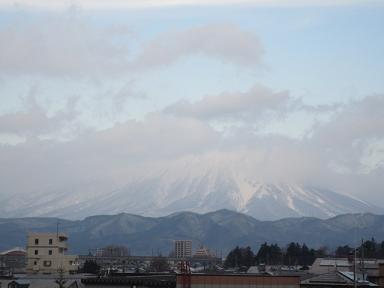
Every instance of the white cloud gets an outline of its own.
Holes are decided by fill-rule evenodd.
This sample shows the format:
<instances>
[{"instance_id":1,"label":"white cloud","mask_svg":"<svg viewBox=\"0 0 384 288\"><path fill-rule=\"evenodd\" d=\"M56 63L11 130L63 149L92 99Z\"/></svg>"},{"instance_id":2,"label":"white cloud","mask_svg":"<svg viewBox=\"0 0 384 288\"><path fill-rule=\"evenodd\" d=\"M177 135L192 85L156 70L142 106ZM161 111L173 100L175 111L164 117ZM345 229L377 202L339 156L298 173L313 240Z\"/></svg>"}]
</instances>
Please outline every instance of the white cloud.
<instances>
[{"instance_id":1,"label":"white cloud","mask_svg":"<svg viewBox=\"0 0 384 288\"><path fill-rule=\"evenodd\" d=\"M99 192L106 193L120 185L124 185L128 179L134 175L141 177L152 169L154 163L161 162L166 163L174 159L195 153L200 154L210 150L218 144L219 136L210 127L198 121L191 119L175 119L171 116L166 116L159 114L151 114L143 121L130 121L102 131L84 133L75 140L64 142L58 142L54 140L43 141L35 138L30 138L24 143L13 145L0 145L0 189L3 195L23 195L31 193L45 193L49 195L50 191L67 191L71 195L70 191L83 187L81 193L88 196L97 182L104 190Z\"/></svg>"},{"instance_id":2,"label":"white cloud","mask_svg":"<svg viewBox=\"0 0 384 288\"><path fill-rule=\"evenodd\" d=\"M384 137L377 139L372 139L366 146L363 152L363 154L360 161L362 166L362 170L361 168L362 173L364 173L369 174L371 171L376 170L380 168L384 168Z\"/></svg>"},{"instance_id":3,"label":"white cloud","mask_svg":"<svg viewBox=\"0 0 384 288\"><path fill-rule=\"evenodd\" d=\"M77 9L58 13L55 17L46 15L38 18L34 17L16 17L7 24L0 26L0 75L8 76L30 75L48 77L62 77L75 80L80 77L123 77L142 70L173 64L184 57L201 55L243 67L254 67L260 64L263 48L257 36L253 33L242 29L238 26L231 24L213 24L185 29L164 32L144 43L137 43L127 27L98 27L85 19ZM138 45L138 53L131 52L131 47Z\"/></svg>"},{"instance_id":4,"label":"white cloud","mask_svg":"<svg viewBox=\"0 0 384 288\"><path fill-rule=\"evenodd\" d=\"M241 66L250 67L260 64L263 51L262 46L258 38L254 33L243 30L238 25L228 24L211 24L208 25L170 32L163 33L154 39L143 45L141 52L137 55L137 59L134 61L133 66L144 67L149 67L166 65L171 64L181 58L192 55L203 55Z\"/></svg>"},{"instance_id":5,"label":"white cloud","mask_svg":"<svg viewBox=\"0 0 384 288\"><path fill-rule=\"evenodd\" d=\"M194 102L183 100L177 102L165 108L163 112L181 117L190 117L199 119L203 121L207 121L221 129L230 128L254 129L260 132L262 128L268 133L275 128L281 126L280 131L292 124L287 123L290 121L289 116L297 116L298 112L306 116L308 123L302 127L295 127L299 135L306 132L304 127L307 126L311 127L311 123L319 116L329 116L337 112L341 105L337 103L332 105L312 105L306 104L302 98L297 98L292 96L289 91L274 91L262 85L256 85L243 92L227 92L216 95L208 95L199 100ZM290 134L294 137L291 133L279 133L286 135Z\"/></svg>"},{"instance_id":6,"label":"white cloud","mask_svg":"<svg viewBox=\"0 0 384 288\"><path fill-rule=\"evenodd\" d=\"M119 72L125 67L129 51L125 44L115 44L114 39L123 35L111 33L108 29L99 29L82 20L75 11L66 11L53 16L44 16L37 18L17 17L9 23L0 26L0 66L2 75L34 75L74 77L113 73Z\"/></svg>"},{"instance_id":7,"label":"white cloud","mask_svg":"<svg viewBox=\"0 0 384 288\"><path fill-rule=\"evenodd\" d=\"M245 92L229 92L218 95L205 96L202 100L193 103L186 101L180 101L166 108L164 112L180 116L195 117L204 120L227 120L255 122L269 116L276 117L283 116L289 110L290 106L296 105L294 100L287 91L279 92L275 92L263 86L255 86Z\"/></svg>"},{"instance_id":8,"label":"white cloud","mask_svg":"<svg viewBox=\"0 0 384 288\"><path fill-rule=\"evenodd\" d=\"M360 100L351 102L346 105L327 122L314 127L312 142L316 143L316 148L322 150L327 159L332 159L332 166L348 173L356 173L369 168L366 167L367 161L362 159L366 158L367 149L370 149L370 154L377 153L371 150L375 147L379 149L379 145L373 145L384 138L384 95L373 95ZM372 158L369 162L376 163ZM363 166L362 161L365 163Z\"/></svg>"},{"instance_id":9,"label":"white cloud","mask_svg":"<svg viewBox=\"0 0 384 288\"><path fill-rule=\"evenodd\" d=\"M76 110L76 103L77 99L73 97L68 100L66 107L52 115L48 115L47 111L37 102L38 87L32 86L24 101L25 102L23 110L0 115L0 134L16 137L34 137L57 132L57 131L66 127L78 116L78 112Z\"/></svg>"}]
</instances>

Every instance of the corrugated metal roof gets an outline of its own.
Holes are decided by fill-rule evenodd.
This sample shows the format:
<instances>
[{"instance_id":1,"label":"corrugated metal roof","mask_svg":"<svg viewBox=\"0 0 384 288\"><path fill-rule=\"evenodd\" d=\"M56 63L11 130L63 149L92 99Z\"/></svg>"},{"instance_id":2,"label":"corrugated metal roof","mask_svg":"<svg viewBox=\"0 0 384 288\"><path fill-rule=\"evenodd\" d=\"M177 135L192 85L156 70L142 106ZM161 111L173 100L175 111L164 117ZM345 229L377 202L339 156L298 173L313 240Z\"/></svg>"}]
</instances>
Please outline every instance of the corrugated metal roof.
<instances>
[{"instance_id":1,"label":"corrugated metal roof","mask_svg":"<svg viewBox=\"0 0 384 288\"><path fill-rule=\"evenodd\" d=\"M14 248L1 252L0 251L0 255L6 255L13 252L21 252L26 253L26 250L24 248L20 247L14 247Z\"/></svg>"}]
</instances>

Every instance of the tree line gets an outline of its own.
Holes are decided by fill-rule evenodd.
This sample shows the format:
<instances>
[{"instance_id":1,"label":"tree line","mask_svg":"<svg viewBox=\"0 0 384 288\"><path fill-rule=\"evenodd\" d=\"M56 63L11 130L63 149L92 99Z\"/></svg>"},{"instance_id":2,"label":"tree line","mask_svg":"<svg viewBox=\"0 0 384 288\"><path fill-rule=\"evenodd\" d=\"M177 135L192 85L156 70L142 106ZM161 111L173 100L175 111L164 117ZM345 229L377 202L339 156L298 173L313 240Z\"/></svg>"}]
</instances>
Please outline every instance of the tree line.
<instances>
[{"instance_id":1,"label":"tree line","mask_svg":"<svg viewBox=\"0 0 384 288\"><path fill-rule=\"evenodd\" d=\"M371 258L384 259L384 241L380 242L375 242L377 241L373 238L370 240L362 241L362 242L359 247L357 247L356 252L358 257ZM354 248L353 248L348 245L344 245L346 246L339 246L335 251L335 256L338 257L342 258L343 257L347 257L353 253L354 253Z\"/></svg>"},{"instance_id":2,"label":"tree line","mask_svg":"<svg viewBox=\"0 0 384 288\"><path fill-rule=\"evenodd\" d=\"M313 263L316 258L326 257L330 256L342 258L347 258L354 254L354 248L347 245L337 247L335 251L332 254L326 246L317 249L309 248L305 243L301 244L293 242L289 243L286 247L282 248L275 244L269 244L265 241L260 247L257 253L254 253L250 247L236 247L229 252L224 263L224 267L250 267L250 266L263 264L270 265L284 265L293 266L297 265L305 268ZM384 258L384 241L377 243L373 237L371 240L363 241L360 246L356 248L357 257L372 258Z\"/></svg>"}]
</instances>

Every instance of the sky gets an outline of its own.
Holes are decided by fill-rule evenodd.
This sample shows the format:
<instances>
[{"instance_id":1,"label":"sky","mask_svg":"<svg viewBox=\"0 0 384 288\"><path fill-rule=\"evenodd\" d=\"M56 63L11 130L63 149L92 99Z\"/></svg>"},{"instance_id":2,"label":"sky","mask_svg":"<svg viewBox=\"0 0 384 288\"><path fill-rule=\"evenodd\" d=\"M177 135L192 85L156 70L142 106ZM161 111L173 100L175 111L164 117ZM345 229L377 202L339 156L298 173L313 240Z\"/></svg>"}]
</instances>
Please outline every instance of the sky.
<instances>
[{"instance_id":1,"label":"sky","mask_svg":"<svg viewBox=\"0 0 384 288\"><path fill-rule=\"evenodd\" d=\"M162 169L173 169L181 162L193 162L198 168L211 165L230 166L251 178L269 182L291 182L330 189L369 201L383 207L384 167L384 39L384 3L380 1L359 0L349 1L288 0L208 1L186 0L146 1L96 0L71 1L26 0L16 1L0 0L0 198L4 199L13 195L37 195L59 191L80 191L89 195L97 187L107 193L122 186L133 177L145 177Z\"/></svg>"}]
</instances>

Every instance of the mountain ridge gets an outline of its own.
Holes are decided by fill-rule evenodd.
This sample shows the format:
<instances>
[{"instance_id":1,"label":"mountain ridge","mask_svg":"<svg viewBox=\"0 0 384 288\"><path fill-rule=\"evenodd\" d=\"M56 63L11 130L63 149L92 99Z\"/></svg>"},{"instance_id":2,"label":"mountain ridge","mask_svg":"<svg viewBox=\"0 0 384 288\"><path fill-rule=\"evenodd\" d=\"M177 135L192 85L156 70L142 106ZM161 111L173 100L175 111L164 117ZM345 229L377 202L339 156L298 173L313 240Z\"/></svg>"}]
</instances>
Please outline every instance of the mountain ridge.
<instances>
[{"instance_id":1,"label":"mountain ridge","mask_svg":"<svg viewBox=\"0 0 384 288\"><path fill-rule=\"evenodd\" d=\"M223 251L224 254L237 245L241 246L248 245L257 249L262 242L276 243L283 246L291 242L305 243L311 247L327 246L331 248L340 245L354 245L351 235L368 238L384 239L384 215L377 215L372 213L358 214L347 214L329 218L325 220L312 217L289 218L272 221L261 221L247 215L231 210L222 209L217 211L201 214L190 212L182 212L162 217L148 217L127 213L122 213L115 215L96 215L87 217L82 220L68 220L51 217L7 218L0 218L0 236L2 240L0 244L0 251L16 246L25 246L27 231L56 231L58 220L60 231L69 234L71 252L76 253L87 254L89 250L100 248L110 244L127 245L134 255L149 255L153 249L166 255L173 249L173 240L180 239L192 239L195 246L203 244L216 251Z\"/></svg>"}]
</instances>

